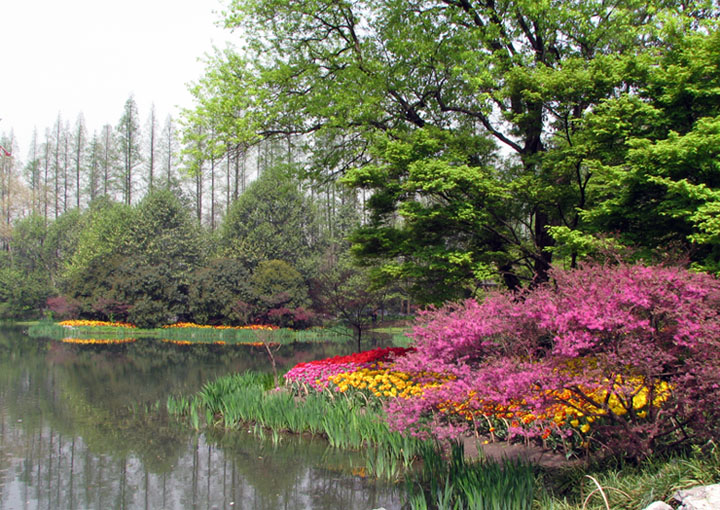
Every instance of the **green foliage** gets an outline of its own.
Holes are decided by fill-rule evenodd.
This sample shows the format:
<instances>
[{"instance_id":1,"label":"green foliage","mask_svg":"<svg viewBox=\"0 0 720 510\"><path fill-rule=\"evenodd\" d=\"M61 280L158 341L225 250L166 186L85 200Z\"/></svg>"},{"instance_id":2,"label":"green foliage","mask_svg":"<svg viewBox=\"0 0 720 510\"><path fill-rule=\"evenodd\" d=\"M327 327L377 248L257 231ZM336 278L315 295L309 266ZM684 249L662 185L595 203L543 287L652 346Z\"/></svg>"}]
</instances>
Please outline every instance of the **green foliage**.
<instances>
[{"instance_id":1,"label":"green foliage","mask_svg":"<svg viewBox=\"0 0 720 510\"><path fill-rule=\"evenodd\" d=\"M358 353L361 349L361 338L363 331L369 327L373 320L373 315L380 306L388 288L375 283L371 278L370 269L353 265L349 254L342 251L341 245L333 245L327 251L312 286L315 309L352 329L356 338Z\"/></svg>"},{"instance_id":2,"label":"green foliage","mask_svg":"<svg viewBox=\"0 0 720 510\"><path fill-rule=\"evenodd\" d=\"M0 319L17 319L36 318L40 317L46 302L53 290L46 273L39 271L28 273L19 268L0 266Z\"/></svg>"},{"instance_id":3,"label":"green foliage","mask_svg":"<svg viewBox=\"0 0 720 510\"><path fill-rule=\"evenodd\" d=\"M367 467L372 469L371 473L395 480L420 451L421 442L388 430L381 408L366 406L366 403L343 397L313 392L300 398L285 389L267 391L272 381L267 374L246 372L223 377L206 384L196 396L190 399L182 397L168 399L168 410L174 414L184 416L195 426L199 426L198 416L204 411L212 419L207 425L228 428L249 427L257 435L263 435L265 429L296 434L308 433L326 438L332 447L347 449L367 449L370 456Z\"/></svg>"},{"instance_id":4,"label":"green foliage","mask_svg":"<svg viewBox=\"0 0 720 510\"><path fill-rule=\"evenodd\" d=\"M526 279L545 281L552 262L554 241L548 227L582 228L582 212L592 205L591 183L597 167L588 161L594 148L585 146L585 117L626 90L636 91L657 60L658 48L672 47L683 32L713 33L717 6L703 0L658 2L630 1L609 9L603 0L544 3L528 0L500 3L429 0L336 1L234 0L226 10L225 24L243 33L243 55L229 50L215 54L197 90L198 107L193 115L209 117L224 138L251 144L264 137L302 135L311 152L302 169L323 176L352 170L348 183L371 191L372 223L353 238L359 255L384 261L387 279L405 277L417 282L416 291L432 286L424 299L431 302L473 294L478 283L493 275L514 289ZM493 148L489 138L506 149L495 162L488 160ZM608 147L608 154L622 155L622 142ZM634 105L620 124L633 124ZM683 118L669 115L669 122L682 124ZM595 128L612 127L612 123L598 123ZM272 253L270 257L292 260Z\"/></svg>"},{"instance_id":5,"label":"green foliage","mask_svg":"<svg viewBox=\"0 0 720 510\"><path fill-rule=\"evenodd\" d=\"M68 261L73 257L78 248L80 237L85 228L88 214L78 209L72 209L65 212L47 226L47 233L44 244L44 249L47 262L47 267L53 281L56 282L61 279L66 270Z\"/></svg>"},{"instance_id":6,"label":"green foliage","mask_svg":"<svg viewBox=\"0 0 720 510\"><path fill-rule=\"evenodd\" d=\"M669 50L639 61L634 73L636 84L631 90L605 102L586 116L584 139L578 150L586 152L587 164L595 173L591 191L593 206L585 215L585 232L608 232L624 244L639 247L638 255L645 257L664 252L669 245L677 245L690 254L692 261L700 268L716 272L720 271L720 249L716 216L718 197L713 190L720 185L720 78L720 37L716 30L692 32L672 24L668 29Z\"/></svg>"},{"instance_id":7,"label":"green foliage","mask_svg":"<svg viewBox=\"0 0 720 510\"><path fill-rule=\"evenodd\" d=\"M163 268L178 280L178 285L187 285L190 273L204 262L205 249L200 229L192 219L189 212L172 192L165 190L157 190L145 196L134 210L134 220L130 228L131 241L124 251L128 256L137 257L142 264L148 266L158 266Z\"/></svg>"},{"instance_id":8,"label":"green foliage","mask_svg":"<svg viewBox=\"0 0 720 510\"><path fill-rule=\"evenodd\" d=\"M480 286L494 277L501 277L509 287L518 287L519 281L515 263L534 250L526 244L532 241L514 238L512 218L522 213L518 197L522 191L510 172L503 172L492 166L492 146L487 139L465 133L456 133L430 128L422 128L407 134L379 135L375 141L375 151L382 164L365 166L348 173L344 182L373 192L367 203L371 213L370 221L352 235L354 253L366 260L377 260L383 263L378 273L383 281L407 280L411 282L413 293L421 302L438 302L475 296Z\"/></svg>"},{"instance_id":9,"label":"green foliage","mask_svg":"<svg viewBox=\"0 0 720 510\"><path fill-rule=\"evenodd\" d=\"M689 452L681 453L668 457L655 457L640 464L614 463L596 464L579 467L567 467L560 469L546 469L537 480L543 488L539 492L534 506L539 510L607 510L602 495L598 489L599 484L612 509L634 510L640 508L645 508L655 501L671 502L674 494L678 491L701 485L709 485L717 482L720 477L720 451L715 443L710 443L704 448L696 448Z\"/></svg>"},{"instance_id":10,"label":"green foliage","mask_svg":"<svg viewBox=\"0 0 720 510\"><path fill-rule=\"evenodd\" d=\"M103 200L90 209L87 225L83 230L65 278L63 289L69 296L81 302L83 315L105 319L127 319L139 325L147 327L174 322L187 313L189 281L194 270L204 262L203 240L199 229L191 219L189 213L169 190L157 190L145 196L135 208Z\"/></svg>"},{"instance_id":11,"label":"green foliage","mask_svg":"<svg viewBox=\"0 0 720 510\"><path fill-rule=\"evenodd\" d=\"M175 322L187 311L187 288L182 276L178 274L170 264L160 264L154 265L144 264L133 257L126 257L109 282L111 286L111 295L117 302L129 304L127 320L140 327L146 328Z\"/></svg>"},{"instance_id":12,"label":"green foliage","mask_svg":"<svg viewBox=\"0 0 720 510\"><path fill-rule=\"evenodd\" d=\"M311 256L315 229L315 212L310 201L306 198L299 188L299 183L281 168L267 171L251 184L246 191L232 205L221 228L220 246L225 256L236 259L245 267L254 268L262 261L273 260L283 260L298 267L300 260Z\"/></svg>"},{"instance_id":13,"label":"green foliage","mask_svg":"<svg viewBox=\"0 0 720 510\"><path fill-rule=\"evenodd\" d=\"M411 509L427 508L448 509L465 508L475 510L492 510L499 509L528 510L532 508L535 491L535 478L534 469L530 464L517 459L505 461L501 463L484 459L472 461L466 460L462 443L453 443L448 454L444 455L441 446L426 442L421 450L422 472L416 475L414 480L408 481L408 494L412 502Z\"/></svg>"},{"instance_id":14,"label":"green foliage","mask_svg":"<svg viewBox=\"0 0 720 510\"><path fill-rule=\"evenodd\" d=\"M30 272L48 270L47 252L45 246L47 235L47 230L43 216L33 214L16 222L13 229L10 245L10 250L12 257L13 264L19 269Z\"/></svg>"},{"instance_id":15,"label":"green foliage","mask_svg":"<svg viewBox=\"0 0 720 510\"><path fill-rule=\"evenodd\" d=\"M223 258L210 260L205 266L194 272L191 278L188 294L189 302L189 312L196 324L217 324L236 325L247 324L250 317L243 309L241 303L248 303L252 300L248 270L235 259Z\"/></svg>"},{"instance_id":16,"label":"green foliage","mask_svg":"<svg viewBox=\"0 0 720 510\"><path fill-rule=\"evenodd\" d=\"M312 318L306 311L310 303L308 296L308 288L303 277L296 269L286 262L281 260L267 260L259 263L253 272L250 281L250 290L254 309L253 314L256 321L282 326L307 327Z\"/></svg>"},{"instance_id":17,"label":"green foliage","mask_svg":"<svg viewBox=\"0 0 720 510\"><path fill-rule=\"evenodd\" d=\"M281 306L293 307L304 306L308 304L307 286L304 281L302 275L287 262L280 260L268 260L260 263L253 272L250 281L251 289L253 296L257 301L259 305L271 308Z\"/></svg>"},{"instance_id":18,"label":"green foliage","mask_svg":"<svg viewBox=\"0 0 720 510\"><path fill-rule=\"evenodd\" d=\"M132 243L131 225L134 220L132 208L106 199L102 199L92 203L88 213L88 220L79 237L76 250L69 260L65 277L71 280L87 276L91 265L97 265L99 260L108 257L123 254Z\"/></svg>"}]
</instances>

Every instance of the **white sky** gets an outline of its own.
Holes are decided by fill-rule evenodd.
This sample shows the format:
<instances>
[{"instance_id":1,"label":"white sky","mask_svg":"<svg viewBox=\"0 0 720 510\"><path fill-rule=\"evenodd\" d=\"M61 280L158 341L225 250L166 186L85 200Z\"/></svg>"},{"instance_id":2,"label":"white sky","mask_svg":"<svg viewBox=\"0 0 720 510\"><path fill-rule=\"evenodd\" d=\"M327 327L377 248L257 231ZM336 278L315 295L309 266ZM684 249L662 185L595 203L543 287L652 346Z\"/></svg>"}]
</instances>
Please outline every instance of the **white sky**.
<instances>
[{"instance_id":1,"label":"white sky","mask_svg":"<svg viewBox=\"0 0 720 510\"><path fill-rule=\"evenodd\" d=\"M39 140L44 137L44 131L55 123L58 113L73 126L79 113L83 113L89 135L106 123L115 126L120 119L125 101L133 93L144 126L153 102L160 127L169 113L177 117L178 107L191 107L191 98L186 86L202 76L204 65L200 60L216 46L223 47L236 36L217 26L223 5L217 0L9 0L0 7L0 132L9 135L11 128L19 144L19 159L25 161L33 130L37 126Z\"/></svg>"}]
</instances>

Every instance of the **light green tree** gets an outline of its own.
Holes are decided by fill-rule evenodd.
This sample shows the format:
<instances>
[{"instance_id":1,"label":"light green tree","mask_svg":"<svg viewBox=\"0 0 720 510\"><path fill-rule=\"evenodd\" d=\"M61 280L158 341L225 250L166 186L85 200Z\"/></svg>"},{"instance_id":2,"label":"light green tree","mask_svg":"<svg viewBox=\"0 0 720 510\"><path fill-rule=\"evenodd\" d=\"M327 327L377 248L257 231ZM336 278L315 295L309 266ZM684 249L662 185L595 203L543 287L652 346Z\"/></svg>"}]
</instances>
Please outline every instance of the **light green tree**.
<instances>
[{"instance_id":1,"label":"light green tree","mask_svg":"<svg viewBox=\"0 0 720 510\"><path fill-rule=\"evenodd\" d=\"M574 0L559 3L518 0L501 3L481 0L274 1L234 0L227 11L226 24L244 35L243 55L227 51L215 55L201 84L213 94L198 94L198 111L213 111L222 129L241 134L249 143L259 137L292 136L308 138L307 170L322 172L355 168L348 181L386 199L375 201L377 234L355 238L361 252L371 252L389 231L419 203L423 209L437 202L454 204L455 197L447 199L433 183L457 170L460 174L476 172L482 192L466 199L472 226L456 232L449 223L443 233L418 229L417 234L446 235L452 245L455 237L477 233L473 250L491 255L456 255L463 267L473 266L478 259L512 288L523 280L545 281L552 259L551 227L577 228L588 202L588 186L593 174L582 152L575 152L582 118L599 105L634 85L632 69L668 42L662 29L670 22L680 31L695 31L717 13L711 2ZM396 187L404 185L411 168L401 166L403 155L390 153L395 139L409 147L418 141L411 132L422 129L461 148L465 139L468 149L451 155L427 153L414 163L426 167L424 181L400 195ZM504 162L486 165L492 149L476 141L484 137L495 141ZM384 183L377 158L394 165L395 173ZM429 168L438 157L444 160L444 170ZM457 183L468 177L460 175L448 178Z\"/></svg>"},{"instance_id":2,"label":"light green tree","mask_svg":"<svg viewBox=\"0 0 720 510\"><path fill-rule=\"evenodd\" d=\"M720 231L716 217L719 209L720 162L720 36L717 31L688 33L672 25L666 28L668 49L640 60L630 76L635 84L633 88L599 105L582 120L583 133L574 149L595 174L589 190L590 205L582 215L584 220L577 229L555 229L555 234L592 250L599 236L609 237L613 244L633 247L635 257L650 258L661 256L672 248L685 253L698 268L720 272Z\"/></svg>"}]
</instances>

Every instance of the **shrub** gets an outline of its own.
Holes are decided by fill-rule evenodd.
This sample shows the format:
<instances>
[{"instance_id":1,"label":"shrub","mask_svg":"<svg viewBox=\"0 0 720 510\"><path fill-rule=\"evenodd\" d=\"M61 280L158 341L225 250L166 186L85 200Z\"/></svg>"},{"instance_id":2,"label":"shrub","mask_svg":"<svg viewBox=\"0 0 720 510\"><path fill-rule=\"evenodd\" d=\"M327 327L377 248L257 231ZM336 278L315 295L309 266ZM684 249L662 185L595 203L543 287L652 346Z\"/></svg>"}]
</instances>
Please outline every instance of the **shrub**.
<instances>
[{"instance_id":1,"label":"shrub","mask_svg":"<svg viewBox=\"0 0 720 510\"><path fill-rule=\"evenodd\" d=\"M251 296L249 286L249 275L247 269L236 260L223 258L211 259L206 267L201 268L191 276L189 290L189 309L191 317L195 322L203 324L227 324L238 325L247 324L250 319L250 314L235 309L235 305L240 302L247 302Z\"/></svg>"},{"instance_id":2,"label":"shrub","mask_svg":"<svg viewBox=\"0 0 720 510\"><path fill-rule=\"evenodd\" d=\"M46 304L47 308L52 312L53 316L58 319L68 319L75 318L78 316L80 309L79 303L75 300L69 297L61 295L62 296L57 296L48 298Z\"/></svg>"},{"instance_id":3,"label":"shrub","mask_svg":"<svg viewBox=\"0 0 720 510\"><path fill-rule=\"evenodd\" d=\"M585 448L600 448L638 460L660 449L687 442L719 437L720 360L720 283L710 275L692 273L677 267L622 265L587 265L575 270L554 270L551 283L517 294L496 291L481 303L471 300L426 312L413 332L417 350L398 360L396 370L443 374L444 384L427 389L420 398L392 400L386 407L393 428L422 436L452 437L468 431L492 432L496 425L506 425L508 433L550 439Z\"/></svg>"}]
</instances>

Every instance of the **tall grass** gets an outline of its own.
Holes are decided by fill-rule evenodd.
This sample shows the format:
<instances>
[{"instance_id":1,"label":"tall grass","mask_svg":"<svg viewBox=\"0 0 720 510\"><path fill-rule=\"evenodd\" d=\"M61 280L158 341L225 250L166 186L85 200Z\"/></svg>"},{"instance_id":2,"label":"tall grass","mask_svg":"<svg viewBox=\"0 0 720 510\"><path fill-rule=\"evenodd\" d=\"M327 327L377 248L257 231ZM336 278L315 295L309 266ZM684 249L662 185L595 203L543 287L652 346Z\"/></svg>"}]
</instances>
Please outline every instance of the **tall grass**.
<instances>
[{"instance_id":1,"label":"tall grass","mask_svg":"<svg viewBox=\"0 0 720 510\"><path fill-rule=\"evenodd\" d=\"M205 411L207 425L233 429L242 427L264 436L268 430L278 433L307 434L323 437L335 448L356 450L367 449L368 453L366 469L371 474L389 480L398 479L411 465L419 453L422 442L389 430L382 408L341 394L313 393L300 398L282 388L269 390L272 386L272 375L246 372L226 376L206 384L196 396L189 399L182 397L168 399L168 411L172 414L184 416L196 427L195 418Z\"/></svg>"},{"instance_id":2,"label":"tall grass","mask_svg":"<svg viewBox=\"0 0 720 510\"><path fill-rule=\"evenodd\" d=\"M468 461L460 444L444 450L435 443L423 442L389 430L381 407L371 401L358 400L339 393L311 393L302 399L285 390L273 390L272 375L247 372L224 377L207 384L196 396L169 398L167 407L171 414L182 416L195 428L209 425L229 429L242 429L275 442L283 442L286 433L305 434L325 438L332 447L364 451L365 473L389 481L405 480L409 507L415 510L448 508L454 510L606 510L603 493L613 510L643 509L655 500L667 500L679 489L720 482L720 448L711 443L702 449L669 459L655 458L640 465L608 464L542 471L518 460L499 464L488 460Z\"/></svg>"},{"instance_id":3,"label":"tall grass","mask_svg":"<svg viewBox=\"0 0 720 510\"><path fill-rule=\"evenodd\" d=\"M466 460L461 443L453 443L448 457L439 445L426 443L421 446L422 471L408 481L409 501L413 510L429 508L440 510L446 509L489 510L530 510L533 504L535 489L535 477L534 468L528 463L518 460L507 461L500 463L484 459L473 461Z\"/></svg>"},{"instance_id":4,"label":"tall grass","mask_svg":"<svg viewBox=\"0 0 720 510\"><path fill-rule=\"evenodd\" d=\"M539 491L535 507L538 510L606 510L605 497L613 510L633 510L646 507L655 501L669 501L674 493L680 490L702 485L720 483L720 447L711 441L703 447L695 447L693 450L668 457L654 457L640 464L629 464L618 461L608 461L600 465L569 468L552 471L545 470L537 482L545 487Z\"/></svg>"}]
</instances>

